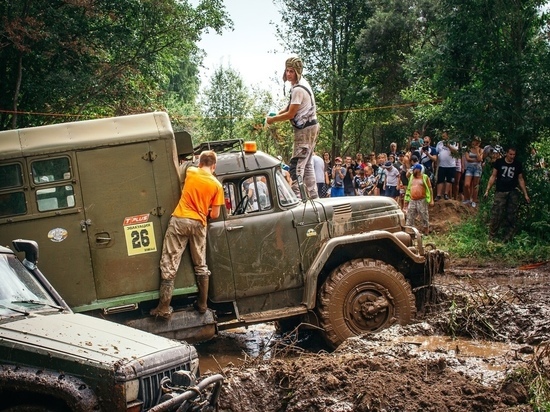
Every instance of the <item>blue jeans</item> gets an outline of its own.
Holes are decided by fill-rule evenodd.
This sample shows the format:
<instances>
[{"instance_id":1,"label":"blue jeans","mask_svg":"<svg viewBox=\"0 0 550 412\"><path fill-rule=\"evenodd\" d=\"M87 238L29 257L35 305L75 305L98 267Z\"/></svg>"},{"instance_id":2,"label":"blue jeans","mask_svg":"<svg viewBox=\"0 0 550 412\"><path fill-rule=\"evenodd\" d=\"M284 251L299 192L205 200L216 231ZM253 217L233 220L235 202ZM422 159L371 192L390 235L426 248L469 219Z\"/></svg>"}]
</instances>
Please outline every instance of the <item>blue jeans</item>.
<instances>
[{"instance_id":1,"label":"blue jeans","mask_svg":"<svg viewBox=\"0 0 550 412\"><path fill-rule=\"evenodd\" d=\"M330 197L343 197L344 195L344 188L342 187L334 187L334 185L331 189Z\"/></svg>"}]
</instances>

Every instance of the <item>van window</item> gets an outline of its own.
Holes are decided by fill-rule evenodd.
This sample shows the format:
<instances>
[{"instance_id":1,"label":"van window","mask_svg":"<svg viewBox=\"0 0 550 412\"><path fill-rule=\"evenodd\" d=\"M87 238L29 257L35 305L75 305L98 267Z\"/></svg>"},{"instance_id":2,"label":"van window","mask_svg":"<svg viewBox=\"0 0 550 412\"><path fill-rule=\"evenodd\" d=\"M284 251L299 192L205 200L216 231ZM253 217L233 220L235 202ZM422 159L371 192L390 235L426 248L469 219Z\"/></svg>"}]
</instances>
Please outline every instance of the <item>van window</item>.
<instances>
[{"instance_id":1,"label":"van window","mask_svg":"<svg viewBox=\"0 0 550 412\"><path fill-rule=\"evenodd\" d=\"M0 190L13 187L19 187L23 185L23 180L21 164L17 163L12 164L0 166Z\"/></svg>"},{"instance_id":2,"label":"van window","mask_svg":"<svg viewBox=\"0 0 550 412\"><path fill-rule=\"evenodd\" d=\"M0 217L25 214L27 211L27 206L23 189L23 182L22 165L17 163L0 166ZM9 192L4 189L11 189Z\"/></svg>"},{"instance_id":3,"label":"van window","mask_svg":"<svg viewBox=\"0 0 550 412\"><path fill-rule=\"evenodd\" d=\"M27 213L27 207L24 193L22 192L0 193L0 217L4 217L14 215L19 215Z\"/></svg>"},{"instance_id":4,"label":"van window","mask_svg":"<svg viewBox=\"0 0 550 412\"><path fill-rule=\"evenodd\" d=\"M75 206L74 190L72 185L65 184L57 185L52 185L52 183L61 182L71 179L71 170L69 157L60 157L58 158L51 158L34 161L31 163L32 179L34 183L40 186L46 186L43 188L37 188L36 193L36 200L39 213L42 212L67 208Z\"/></svg>"},{"instance_id":5,"label":"van window","mask_svg":"<svg viewBox=\"0 0 550 412\"><path fill-rule=\"evenodd\" d=\"M32 162L31 167L34 184L41 184L67 180L71 179L70 163L68 158L64 157L47 159Z\"/></svg>"},{"instance_id":6,"label":"van window","mask_svg":"<svg viewBox=\"0 0 550 412\"><path fill-rule=\"evenodd\" d=\"M40 189L36 190L36 195L38 210L41 212L66 208L75 206L73 186L69 185L64 185L55 187Z\"/></svg>"}]
</instances>

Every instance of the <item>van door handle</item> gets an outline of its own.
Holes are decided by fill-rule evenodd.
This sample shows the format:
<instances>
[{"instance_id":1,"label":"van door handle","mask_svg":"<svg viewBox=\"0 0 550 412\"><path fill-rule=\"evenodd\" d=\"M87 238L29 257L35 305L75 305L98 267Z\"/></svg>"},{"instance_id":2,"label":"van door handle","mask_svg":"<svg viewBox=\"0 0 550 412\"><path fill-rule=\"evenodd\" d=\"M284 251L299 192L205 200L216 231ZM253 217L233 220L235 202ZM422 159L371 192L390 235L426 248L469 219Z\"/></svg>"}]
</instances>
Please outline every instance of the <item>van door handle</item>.
<instances>
[{"instance_id":1,"label":"van door handle","mask_svg":"<svg viewBox=\"0 0 550 412\"><path fill-rule=\"evenodd\" d=\"M112 241L112 239L108 234L104 233L100 234L101 235L96 236L96 243L99 244L107 244Z\"/></svg>"},{"instance_id":2,"label":"van door handle","mask_svg":"<svg viewBox=\"0 0 550 412\"><path fill-rule=\"evenodd\" d=\"M244 228L244 226L240 225L242 226L231 226L227 228L227 231L231 231Z\"/></svg>"}]
</instances>

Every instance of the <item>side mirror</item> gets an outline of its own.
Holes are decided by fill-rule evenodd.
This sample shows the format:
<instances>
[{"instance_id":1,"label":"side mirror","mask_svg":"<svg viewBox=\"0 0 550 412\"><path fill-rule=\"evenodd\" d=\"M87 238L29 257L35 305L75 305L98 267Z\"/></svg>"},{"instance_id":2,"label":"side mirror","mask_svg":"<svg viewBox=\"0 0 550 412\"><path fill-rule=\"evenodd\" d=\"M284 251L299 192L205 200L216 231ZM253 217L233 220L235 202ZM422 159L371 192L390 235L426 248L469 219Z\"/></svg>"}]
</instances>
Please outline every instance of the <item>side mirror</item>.
<instances>
[{"instance_id":1,"label":"side mirror","mask_svg":"<svg viewBox=\"0 0 550 412\"><path fill-rule=\"evenodd\" d=\"M31 270L35 269L38 262L39 253L39 249L38 245L36 241L22 239L18 239L12 241L13 246L16 251L25 253L25 258L23 264Z\"/></svg>"}]
</instances>

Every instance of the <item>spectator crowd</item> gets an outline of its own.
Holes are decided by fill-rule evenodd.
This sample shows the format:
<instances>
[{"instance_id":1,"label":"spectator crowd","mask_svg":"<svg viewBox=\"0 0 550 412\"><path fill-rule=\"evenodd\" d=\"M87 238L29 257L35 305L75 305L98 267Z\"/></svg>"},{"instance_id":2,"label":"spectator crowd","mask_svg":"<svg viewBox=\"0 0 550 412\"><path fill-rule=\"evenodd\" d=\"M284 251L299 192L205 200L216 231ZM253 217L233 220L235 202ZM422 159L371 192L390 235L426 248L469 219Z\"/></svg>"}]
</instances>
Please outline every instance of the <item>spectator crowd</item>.
<instances>
[{"instance_id":1,"label":"spectator crowd","mask_svg":"<svg viewBox=\"0 0 550 412\"><path fill-rule=\"evenodd\" d=\"M389 152L377 153L373 151L366 155L358 153L354 156L338 156L332 159L330 153L315 154L312 161L315 173L319 197L362 196L380 195L393 198L407 215L407 225L414 225L417 217L421 219L421 228L424 234L429 234L428 206L442 200L456 200L471 208L478 208L480 179L484 170L491 175L494 163L497 159L506 157L506 153L493 140L485 146L481 145L481 139L475 135L468 141L459 143L450 137L448 130L443 130L436 145L430 136L423 136L416 130L408 139L408 143L401 151L393 141L389 146ZM523 190L523 175L519 186Z\"/></svg>"}]
</instances>

